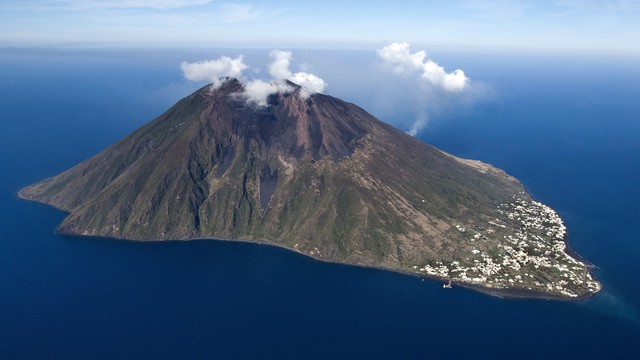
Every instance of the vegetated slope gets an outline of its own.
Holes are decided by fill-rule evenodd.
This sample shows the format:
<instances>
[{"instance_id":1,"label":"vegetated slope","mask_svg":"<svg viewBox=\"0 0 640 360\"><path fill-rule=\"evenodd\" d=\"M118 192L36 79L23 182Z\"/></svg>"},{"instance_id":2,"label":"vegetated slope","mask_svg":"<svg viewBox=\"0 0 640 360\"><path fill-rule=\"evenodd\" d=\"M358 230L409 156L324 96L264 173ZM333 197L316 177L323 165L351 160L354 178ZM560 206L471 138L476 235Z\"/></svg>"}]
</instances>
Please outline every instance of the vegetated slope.
<instances>
[{"instance_id":1,"label":"vegetated slope","mask_svg":"<svg viewBox=\"0 0 640 360\"><path fill-rule=\"evenodd\" d=\"M255 240L278 244L323 259L420 273L488 287L511 288L558 293L546 285L557 283L558 274L536 276L535 280L508 284L520 270L510 270L496 283L494 274L485 274L476 265L490 256L495 260L508 255L503 246L512 238L526 235L523 219L513 216L517 203L531 204L532 200L518 181L490 165L451 156L378 120L357 106L329 96L318 94L304 96L296 84L294 92L273 94L265 108L247 102L242 96L243 84L230 78L216 91L207 86L183 99L159 117L97 155L58 175L23 189L20 196L47 203L70 213L57 230L63 233L141 240L212 238ZM580 296L595 291L585 282L572 287L571 292ZM454 274L454 267L466 269L464 276ZM553 246L550 239L557 234L545 235L548 246ZM538 266L530 272L543 274ZM542 228L534 234L550 232Z\"/></svg>"}]
</instances>

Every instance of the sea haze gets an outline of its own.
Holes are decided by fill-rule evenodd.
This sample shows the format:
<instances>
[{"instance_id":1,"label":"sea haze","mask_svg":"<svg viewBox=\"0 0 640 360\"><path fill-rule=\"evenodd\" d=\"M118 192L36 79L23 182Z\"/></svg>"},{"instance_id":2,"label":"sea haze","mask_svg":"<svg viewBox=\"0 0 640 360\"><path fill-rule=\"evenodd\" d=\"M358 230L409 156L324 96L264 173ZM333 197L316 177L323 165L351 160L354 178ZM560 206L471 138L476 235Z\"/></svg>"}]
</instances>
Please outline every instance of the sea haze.
<instances>
[{"instance_id":1,"label":"sea haze","mask_svg":"<svg viewBox=\"0 0 640 360\"><path fill-rule=\"evenodd\" d=\"M640 59L600 55L576 55L441 53L429 54L447 69L463 68L477 90L473 99L462 99L440 106L429 104L427 125L418 137L450 153L491 163L521 180L534 197L556 209L567 222L570 248L597 266L595 272L605 290L589 301L576 303L539 300L502 300L460 288L444 290L441 283L385 271L324 263L281 249L262 245L213 241L144 243L58 236L52 232L65 214L44 205L18 199L18 189L66 169L91 156L153 118L200 85L183 81L178 64L217 56L245 54L246 62L264 73L269 51L62 50L0 50L0 275L0 358L142 358L381 358L532 358L635 359L640 350L640 283L636 278L640 252L640 102ZM413 94L397 81L386 80L371 51L294 51L295 60L308 65L330 85L325 92L356 103L386 121L408 131L415 118L409 108ZM395 88L388 104L382 103L385 82ZM393 112L393 104L407 105Z\"/></svg>"}]
</instances>

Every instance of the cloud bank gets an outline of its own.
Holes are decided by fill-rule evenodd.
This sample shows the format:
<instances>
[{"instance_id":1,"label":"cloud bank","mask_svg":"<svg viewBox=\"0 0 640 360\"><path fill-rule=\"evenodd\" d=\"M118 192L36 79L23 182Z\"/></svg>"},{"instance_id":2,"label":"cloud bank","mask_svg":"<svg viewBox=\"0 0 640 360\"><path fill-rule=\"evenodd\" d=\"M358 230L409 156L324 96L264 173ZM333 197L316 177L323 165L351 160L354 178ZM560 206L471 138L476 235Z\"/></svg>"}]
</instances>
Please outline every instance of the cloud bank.
<instances>
[{"instance_id":1,"label":"cloud bank","mask_svg":"<svg viewBox=\"0 0 640 360\"><path fill-rule=\"evenodd\" d=\"M465 76L464 71L457 69L452 72L447 73L442 66L427 58L426 51L411 52L409 43L403 42L401 43L392 43L382 48L377 50L378 56L386 63L392 66L397 74L406 74L419 73L423 80L450 92L459 92L468 88L469 84L469 78Z\"/></svg>"},{"instance_id":2,"label":"cloud bank","mask_svg":"<svg viewBox=\"0 0 640 360\"><path fill-rule=\"evenodd\" d=\"M290 69L292 55L290 51L275 50L270 53L273 62L268 67L271 78L267 81L260 79L246 80L242 75L243 71L249 68L244 62L244 57L240 55L233 59L227 56L222 56L217 59L192 63L183 62L180 66L185 78L192 81L210 81L214 89L219 87L227 76L237 78L244 84L245 89L243 95L248 102L261 106L267 106L267 100L270 95L280 92L289 93L295 91L294 87L286 83L286 79L301 87L299 94L304 100L314 93L322 93L326 87L326 82L315 74L304 72L293 73Z\"/></svg>"}]
</instances>

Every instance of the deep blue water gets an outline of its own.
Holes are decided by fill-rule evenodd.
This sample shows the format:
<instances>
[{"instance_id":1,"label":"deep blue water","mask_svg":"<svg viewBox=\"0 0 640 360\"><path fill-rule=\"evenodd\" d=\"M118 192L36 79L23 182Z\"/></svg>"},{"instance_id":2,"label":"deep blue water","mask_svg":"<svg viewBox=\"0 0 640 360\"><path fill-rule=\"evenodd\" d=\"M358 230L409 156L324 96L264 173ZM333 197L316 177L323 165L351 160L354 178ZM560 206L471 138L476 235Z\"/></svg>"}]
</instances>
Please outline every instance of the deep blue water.
<instances>
[{"instance_id":1,"label":"deep blue water","mask_svg":"<svg viewBox=\"0 0 640 360\"><path fill-rule=\"evenodd\" d=\"M445 358L636 358L640 352L640 284L638 277L640 245L640 67L638 59L607 56L583 56L444 53L438 58L447 66L463 68L476 84L484 83L492 94L469 106L435 112L421 138L456 155L479 159L496 165L522 180L534 196L558 210L568 226L570 247L599 267L596 271L606 290L589 301L578 303L537 300L502 300L459 288L444 291L439 283L384 271L318 262L285 250L261 245L210 241L154 243L150 244L57 236L52 231L66 215L46 206L17 199L16 192L23 186L59 172L92 155L154 117L198 86L181 80L178 63L205 58L197 51L26 51L0 50L0 349L0 358L109 358L319 358ZM328 93L354 101L372 111L377 108L361 85L354 83L363 53L305 52L301 57L326 59L316 70L330 83ZM352 64L328 74L342 56ZM380 112L382 119L403 125L408 121ZM248 53L249 60L266 53Z\"/></svg>"}]
</instances>

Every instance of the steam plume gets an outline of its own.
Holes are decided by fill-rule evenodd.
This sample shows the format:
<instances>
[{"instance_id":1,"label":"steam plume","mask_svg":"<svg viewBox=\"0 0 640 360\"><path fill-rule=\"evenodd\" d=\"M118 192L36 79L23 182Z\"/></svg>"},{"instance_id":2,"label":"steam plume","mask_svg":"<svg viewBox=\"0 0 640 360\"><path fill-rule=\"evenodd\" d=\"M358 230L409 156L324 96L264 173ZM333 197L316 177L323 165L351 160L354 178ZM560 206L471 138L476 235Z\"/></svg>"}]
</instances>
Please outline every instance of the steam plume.
<instances>
[{"instance_id":1,"label":"steam plume","mask_svg":"<svg viewBox=\"0 0 640 360\"><path fill-rule=\"evenodd\" d=\"M269 96L280 92L287 93L294 91L294 88L281 81L266 82L258 79L249 82L245 84L245 90L243 95L245 96L248 102L253 103L259 106L268 106L267 100Z\"/></svg>"},{"instance_id":2,"label":"steam plume","mask_svg":"<svg viewBox=\"0 0 640 360\"><path fill-rule=\"evenodd\" d=\"M407 133L415 136L428 125L428 113L439 108L446 107L453 101L460 100L458 94L467 93L471 88L469 79L462 70L458 69L448 72L441 66L427 57L427 53L423 50L412 52L409 44L405 42L395 42L377 50L377 54L385 66L391 68L398 78L402 82L404 87L413 88L410 99L402 99L408 102L408 107L415 115L415 119Z\"/></svg>"},{"instance_id":3,"label":"steam plume","mask_svg":"<svg viewBox=\"0 0 640 360\"><path fill-rule=\"evenodd\" d=\"M425 114L418 114L410 129L407 133L412 136L416 136L421 130L425 128L427 124L427 120L428 120Z\"/></svg>"},{"instance_id":4,"label":"steam plume","mask_svg":"<svg viewBox=\"0 0 640 360\"><path fill-rule=\"evenodd\" d=\"M243 61L243 56L240 55L233 59L227 56L223 56L217 59L192 63L183 62L180 66L184 76L186 79L194 81L211 81L214 89L218 87L222 84L221 78L228 77L240 77L242 73L247 67Z\"/></svg>"},{"instance_id":5,"label":"steam plume","mask_svg":"<svg viewBox=\"0 0 640 360\"><path fill-rule=\"evenodd\" d=\"M294 88L286 84L283 80L288 80L302 87L301 88L299 95L304 99L315 93L321 93L326 88L326 83L319 77L313 74L305 72L292 73L290 69L292 54L290 51L274 50L269 54L273 60L269 67L269 73L272 78L269 83L259 79L251 81L245 84L245 95L249 101L260 106L266 106L268 96L281 92L287 93L294 91Z\"/></svg>"},{"instance_id":6,"label":"steam plume","mask_svg":"<svg viewBox=\"0 0 640 360\"><path fill-rule=\"evenodd\" d=\"M469 85L469 79L465 76L464 71L457 69L452 72L448 73L439 65L430 59L427 59L427 55L425 51L411 52L409 43L403 42L401 43L392 43L382 48L377 50L378 56L386 63L392 66L397 74L406 74L419 73L424 81L437 86L447 91L458 92L465 90Z\"/></svg>"},{"instance_id":7,"label":"steam plume","mask_svg":"<svg viewBox=\"0 0 640 360\"><path fill-rule=\"evenodd\" d=\"M270 75L276 80L289 80L299 85L303 88L300 96L307 97L314 93L322 93L326 86L325 81L319 77L311 73L303 72L292 73L290 69L290 64L292 57L292 53L289 51L275 50L270 53L270 56L274 59L269 68Z\"/></svg>"},{"instance_id":8,"label":"steam plume","mask_svg":"<svg viewBox=\"0 0 640 360\"><path fill-rule=\"evenodd\" d=\"M308 98L311 94L323 92L326 86L325 81L316 75L305 72L292 73L290 66L293 54L289 51L275 50L269 54L273 61L269 66L270 82L259 79L247 81L241 77L243 72L249 67L244 64L242 54L233 59L224 55L217 59L192 63L182 62L181 69L185 78L192 81L210 81L214 89L221 85L225 77L233 77L243 81L245 90L243 96L251 103L261 106L266 106L268 97L279 92L289 93L296 90L284 81L289 80L301 87L299 94L302 98Z\"/></svg>"}]
</instances>

